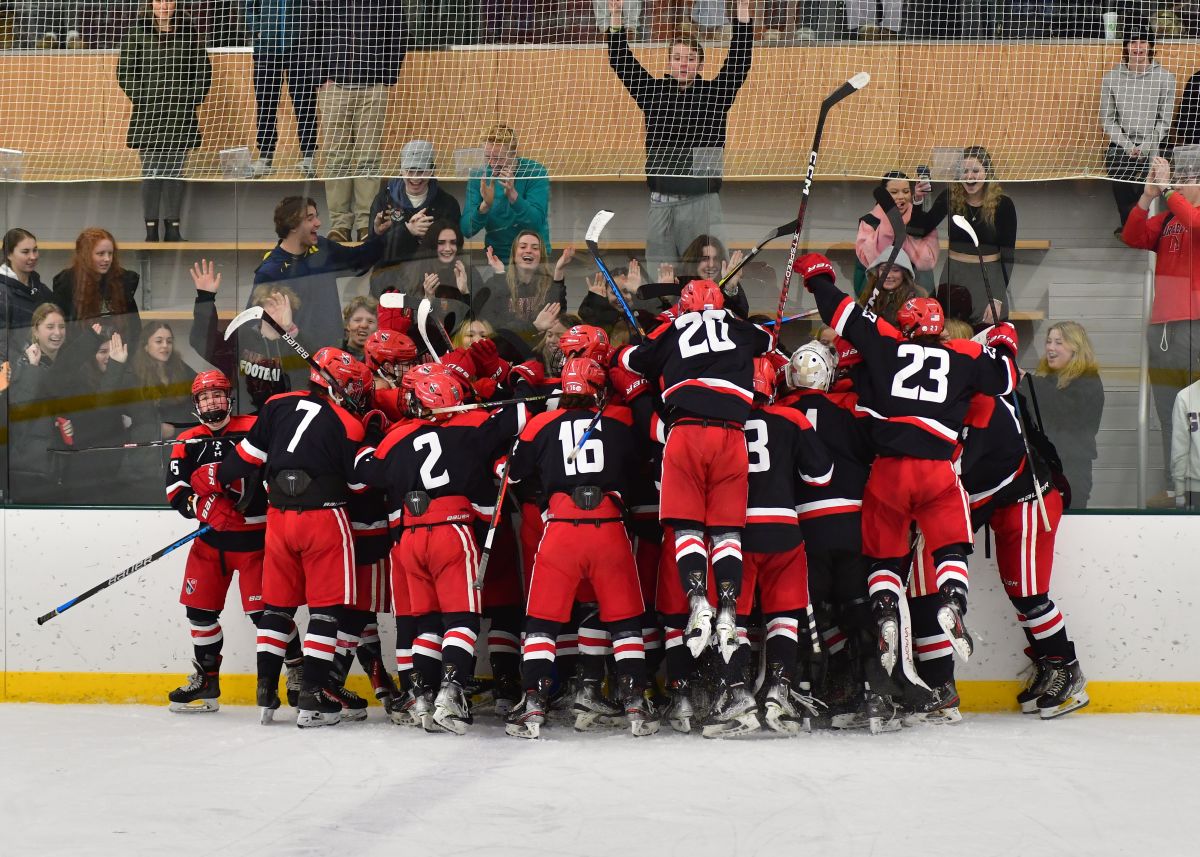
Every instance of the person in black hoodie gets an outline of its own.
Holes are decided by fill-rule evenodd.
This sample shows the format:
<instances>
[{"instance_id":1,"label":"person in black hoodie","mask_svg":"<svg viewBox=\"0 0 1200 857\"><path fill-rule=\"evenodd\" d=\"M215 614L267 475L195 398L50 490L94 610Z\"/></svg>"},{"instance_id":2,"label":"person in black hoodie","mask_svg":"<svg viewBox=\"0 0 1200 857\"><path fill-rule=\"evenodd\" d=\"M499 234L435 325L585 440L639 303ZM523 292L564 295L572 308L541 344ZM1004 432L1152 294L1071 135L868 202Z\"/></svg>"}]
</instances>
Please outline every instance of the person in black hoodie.
<instances>
[{"instance_id":1,"label":"person in black hoodie","mask_svg":"<svg viewBox=\"0 0 1200 857\"><path fill-rule=\"evenodd\" d=\"M125 343L136 342L141 331L141 317L134 297L139 284L139 274L121 267L116 241L109 231L90 226L78 235L71 265L54 276L53 283L54 302L64 311L67 321L77 327L87 327L97 322L120 333Z\"/></svg>"},{"instance_id":2,"label":"person in black hoodie","mask_svg":"<svg viewBox=\"0 0 1200 857\"><path fill-rule=\"evenodd\" d=\"M43 284L36 270L39 255L36 237L29 231L19 227L8 230L4 235L2 248L3 262L0 266L0 314L4 321L3 330L0 334L0 361L11 364L15 356L9 354L10 341L23 341L27 339L33 313L36 307L44 303L52 303L55 299L50 289Z\"/></svg>"}]
</instances>

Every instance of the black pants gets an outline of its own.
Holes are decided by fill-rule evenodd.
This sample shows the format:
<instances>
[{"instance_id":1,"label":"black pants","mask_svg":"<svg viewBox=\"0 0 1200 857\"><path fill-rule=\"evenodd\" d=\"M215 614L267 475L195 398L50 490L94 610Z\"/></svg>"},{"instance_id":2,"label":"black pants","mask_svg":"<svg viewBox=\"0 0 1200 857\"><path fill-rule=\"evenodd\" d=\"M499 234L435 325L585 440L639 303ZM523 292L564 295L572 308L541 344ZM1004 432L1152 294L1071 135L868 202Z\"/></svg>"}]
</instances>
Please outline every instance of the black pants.
<instances>
[{"instance_id":1,"label":"black pants","mask_svg":"<svg viewBox=\"0 0 1200 857\"><path fill-rule=\"evenodd\" d=\"M179 221L183 192L183 182L178 178L182 176L186 150L146 151L139 151L142 165L142 194L144 217L146 221L156 221L160 219Z\"/></svg>"},{"instance_id":2,"label":"black pants","mask_svg":"<svg viewBox=\"0 0 1200 857\"><path fill-rule=\"evenodd\" d=\"M317 115L316 102L317 82L311 60L307 53L299 48L277 51L255 47L253 54L253 82L256 104L257 144L260 157L266 160L272 160L278 142L277 117L284 76L286 72L288 89L296 119L301 157L312 157L317 150Z\"/></svg>"},{"instance_id":3,"label":"black pants","mask_svg":"<svg viewBox=\"0 0 1200 857\"><path fill-rule=\"evenodd\" d=\"M1118 181L1111 182L1113 194L1118 210L1122 227L1142 193L1144 184L1148 175L1151 153L1142 158L1131 158L1117 145L1111 143L1105 154L1105 164L1107 176Z\"/></svg>"}]
</instances>

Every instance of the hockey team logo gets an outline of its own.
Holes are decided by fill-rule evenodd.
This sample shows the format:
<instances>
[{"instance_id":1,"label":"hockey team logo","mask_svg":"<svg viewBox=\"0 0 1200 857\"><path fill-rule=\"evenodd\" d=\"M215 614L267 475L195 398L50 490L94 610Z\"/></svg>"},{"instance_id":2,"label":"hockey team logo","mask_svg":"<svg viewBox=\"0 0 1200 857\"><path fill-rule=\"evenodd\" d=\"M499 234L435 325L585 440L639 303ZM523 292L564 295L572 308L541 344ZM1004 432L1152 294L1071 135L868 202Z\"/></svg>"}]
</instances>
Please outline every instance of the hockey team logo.
<instances>
[{"instance_id":1,"label":"hockey team logo","mask_svg":"<svg viewBox=\"0 0 1200 857\"><path fill-rule=\"evenodd\" d=\"M193 595L197 587L197 579L193 578L185 578L185 593L189 595Z\"/></svg>"}]
</instances>

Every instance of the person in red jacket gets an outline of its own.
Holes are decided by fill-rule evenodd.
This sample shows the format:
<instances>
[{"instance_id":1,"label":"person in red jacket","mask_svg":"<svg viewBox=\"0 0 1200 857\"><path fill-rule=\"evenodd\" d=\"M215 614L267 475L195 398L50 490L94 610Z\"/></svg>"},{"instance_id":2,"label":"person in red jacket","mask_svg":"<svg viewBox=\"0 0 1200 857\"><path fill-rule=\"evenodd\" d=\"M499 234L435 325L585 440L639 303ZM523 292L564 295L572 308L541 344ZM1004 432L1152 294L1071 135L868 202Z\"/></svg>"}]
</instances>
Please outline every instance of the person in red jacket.
<instances>
[{"instance_id":1,"label":"person in red jacket","mask_svg":"<svg viewBox=\"0 0 1200 857\"><path fill-rule=\"evenodd\" d=\"M1156 252L1154 298L1147 334L1150 384L1159 421L1165 462L1171 460L1172 410L1177 393L1197 379L1193 369L1193 357L1200 346L1200 221L1200 146L1184 146L1174 149L1176 186L1171 183L1171 167L1165 158L1153 158L1143 193L1127 219L1121 237L1128 246ZM1165 210L1151 217L1148 209L1159 196L1165 199ZM1166 487L1171 488L1169 468L1164 475Z\"/></svg>"}]
</instances>

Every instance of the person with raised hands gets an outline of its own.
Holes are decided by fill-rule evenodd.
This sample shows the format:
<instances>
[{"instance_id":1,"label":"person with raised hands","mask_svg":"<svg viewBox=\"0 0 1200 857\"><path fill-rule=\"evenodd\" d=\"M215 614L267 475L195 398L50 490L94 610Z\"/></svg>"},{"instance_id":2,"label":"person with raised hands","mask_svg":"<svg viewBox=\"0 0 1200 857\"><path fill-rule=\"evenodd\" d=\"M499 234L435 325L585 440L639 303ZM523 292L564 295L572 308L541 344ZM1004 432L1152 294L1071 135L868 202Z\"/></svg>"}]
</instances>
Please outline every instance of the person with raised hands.
<instances>
[{"instance_id":1,"label":"person with raised hands","mask_svg":"<svg viewBox=\"0 0 1200 857\"><path fill-rule=\"evenodd\" d=\"M521 232L530 230L548 248L550 241L549 211L550 183L546 167L535 160L518 156L518 142L516 132L506 124L495 124L488 129L482 146L485 163L483 167L471 171L466 190L466 197L460 224L463 235L470 238L483 230L485 246L492 247L502 263L507 263Z\"/></svg>"},{"instance_id":2,"label":"person with raised hands","mask_svg":"<svg viewBox=\"0 0 1200 857\"><path fill-rule=\"evenodd\" d=\"M542 238L533 230L523 230L514 238L507 264L490 245L487 250L488 264L493 273L485 285L493 291L490 299L479 308L479 313L498 327L506 327L528 337L544 333L567 306L565 271L574 255L574 247L568 244L552 269Z\"/></svg>"},{"instance_id":3,"label":"person with raised hands","mask_svg":"<svg viewBox=\"0 0 1200 857\"><path fill-rule=\"evenodd\" d=\"M900 308L896 327L860 307L836 286L833 267L823 255L810 253L796 259L794 270L815 297L822 319L861 352L863 380L856 409L870 415L878 456L872 466L863 497L863 552L873 561L868 583L872 613L878 626L881 665L890 676L901 654L899 607L907 581L911 525L919 527L935 560L937 588L943 603L936 616L960 657L968 658L973 644L963 624L968 583L967 560L973 541L968 502L953 461L972 395L1009 395L1016 387L1017 334L1011 324L1003 323L988 329L985 346L969 340L942 341L944 314L936 299L915 297Z\"/></svg>"}]
</instances>

